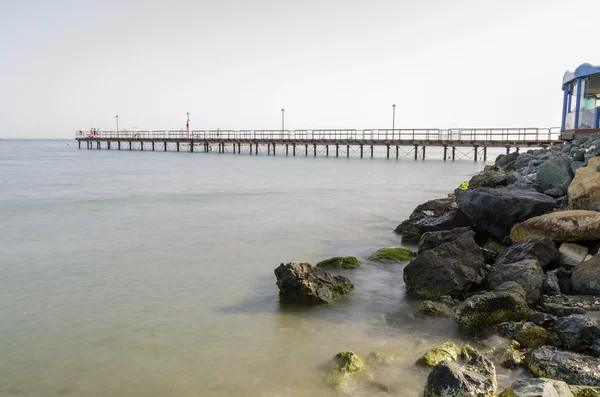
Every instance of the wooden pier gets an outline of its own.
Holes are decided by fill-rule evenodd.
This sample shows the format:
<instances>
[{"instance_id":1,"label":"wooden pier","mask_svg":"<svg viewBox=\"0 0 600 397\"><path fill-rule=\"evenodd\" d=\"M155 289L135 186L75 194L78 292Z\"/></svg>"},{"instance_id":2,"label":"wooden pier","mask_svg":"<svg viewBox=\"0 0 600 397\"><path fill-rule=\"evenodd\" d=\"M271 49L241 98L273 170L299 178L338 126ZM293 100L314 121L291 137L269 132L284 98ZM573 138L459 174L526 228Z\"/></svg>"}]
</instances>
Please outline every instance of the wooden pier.
<instances>
[{"instance_id":1,"label":"wooden pier","mask_svg":"<svg viewBox=\"0 0 600 397\"><path fill-rule=\"evenodd\" d=\"M169 131L112 131L76 132L79 150L84 142L86 149L210 152L258 155L315 156L320 155L340 157L358 156L362 157L374 157L377 147L383 148L377 153L384 153L385 157L425 159L428 147L437 147L441 149L443 160L454 160L467 158L486 161L488 148L505 148L507 154L512 149L535 147L545 147L562 142L559 138L560 128L494 128L490 129L396 129L356 130L352 129L304 130L217 130Z\"/></svg>"}]
</instances>

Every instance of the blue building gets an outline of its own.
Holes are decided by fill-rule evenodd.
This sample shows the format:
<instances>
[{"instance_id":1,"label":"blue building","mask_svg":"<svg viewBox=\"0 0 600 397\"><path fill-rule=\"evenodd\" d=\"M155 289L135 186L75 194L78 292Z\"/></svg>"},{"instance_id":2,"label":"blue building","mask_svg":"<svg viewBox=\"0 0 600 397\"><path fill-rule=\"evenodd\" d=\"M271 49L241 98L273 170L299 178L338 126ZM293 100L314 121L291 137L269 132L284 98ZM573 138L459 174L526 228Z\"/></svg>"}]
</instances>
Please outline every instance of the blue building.
<instances>
[{"instance_id":1,"label":"blue building","mask_svg":"<svg viewBox=\"0 0 600 397\"><path fill-rule=\"evenodd\" d=\"M573 72L568 71L564 74L562 88L564 92L563 101L563 107L561 129L563 139L572 139L575 132L582 133L591 132L600 128L600 66L594 66L586 63L581 65Z\"/></svg>"}]
</instances>

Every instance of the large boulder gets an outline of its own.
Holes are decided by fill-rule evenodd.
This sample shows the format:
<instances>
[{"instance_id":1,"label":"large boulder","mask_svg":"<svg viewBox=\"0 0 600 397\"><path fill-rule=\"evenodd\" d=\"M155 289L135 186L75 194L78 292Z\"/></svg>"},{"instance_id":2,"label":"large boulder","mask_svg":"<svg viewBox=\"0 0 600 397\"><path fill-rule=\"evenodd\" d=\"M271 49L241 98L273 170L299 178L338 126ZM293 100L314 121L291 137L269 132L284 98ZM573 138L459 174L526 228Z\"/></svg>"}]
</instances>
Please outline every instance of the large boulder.
<instances>
[{"instance_id":1,"label":"large boulder","mask_svg":"<svg viewBox=\"0 0 600 397\"><path fill-rule=\"evenodd\" d=\"M292 263L282 264L274 270L281 297L287 300L312 305L316 304L329 303L343 296L347 295L353 290L354 286L347 277L339 276L334 276L319 268L313 267L307 263Z\"/></svg>"},{"instance_id":2,"label":"large boulder","mask_svg":"<svg viewBox=\"0 0 600 397\"><path fill-rule=\"evenodd\" d=\"M457 190L456 195L458 205L477 231L489 235L499 241L508 234L515 223L549 212L557 206L556 201L550 197L536 192L498 187L500 188L477 188L463 191Z\"/></svg>"},{"instance_id":3,"label":"large boulder","mask_svg":"<svg viewBox=\"0 0 600 397\"><path fill-rule=\"evenodd\" d=\"M587 247L582 246L578 244L570 243L564 243L559 246L560 261L560 265L564 266L569 268L577 266L583 262L587 256L589 251Z\"/></svg>"},{"instance_id":4,"label":"large boulder","mask_svg":"<svg viewBox=\"0 0 600 397\"><path fill-rule=\"evenodd\" d=\"M510 236L513 242L518 242L524 239L529 239L537 237L547 237L556 242L561 242L592 241L600 239L600 212L580 210L571 210L567 211L562 211L535 217L514 226L510 232Z\"/></svg>"},{"instance_id":5,"label":"large boulder","mask_svg":"<svg viewBox=\"0 0 600 397\"><path fill-rule=\"evenodd\" d=\"M425 397L440 397L444 396L467 397L492 397L496 395L497 384L494 364L486 358L480 356L476 356L469 361L466 366L462 367L458 364L450 361L442 361L433 368L428 377L423 395Z\"/></svg>"},{"instance_id":6,"label":"large boulder","mask_svg":"<svg viewBox=\"0 0 600 397\"><path fill-rule=\"evenodd\" d=\"M402 247L388 247L380 249L368 257L369 260L380 262L389 263L406 262L412 260L416 256L414 252L408 248Z\"/></svg>"},{"instance_id":7,"label":"large boulder","mask_svg":"<svg viewBox=\"0 0 600 397\"><path fill-rule=\"evenodd\" d=\"M537 181L543 191L556 188L561 189L566 192L573 177L573 174L570 167L570 163L562 157L555 156L543 162L537 169Z\"/></svg>"},{"instance_id":8,"label":"large boulder","mask_svg":"<svg viewBox=\"0 0 600 397\"><path fill-rule=\"evenodd\" d=\"M473 189L479 187L488 187L507 186L507 174L502 170L496 167L492 168L494 169L487 170L473 176L469 182L469 189Z\"/></svg>"},{"instance_id":9,"label":"large boulder","mask_svg":"<svg viewBox=\"0 0 600 397\"><path fill-rule=\"evenodd\" d=\"M324 260L315 265L320 268L348 269L356 268L360 265L360 261L356 257L352 256L345 257L335 257Z\"/></svg>"},{"instance_id":10,"label":"large boulder","mask_svg":"<svg viewBox=\"0 0 600 397\"><path fill-rule=\"evenodd\" d=\"M534 259L527 259L519 262L508 264L496 265L492 267L487 276L487 280L491 289L495 289L505 282L513 281L522 286L526 293L526 298L528 303L534 303L538 301L540 297L540 293L544 277L544 273L538 261Z\"/></svg>"},{"instance_id":11,"label":"large boulder","mask_svg":"<svg viewBox=\"0 0 600 397\"><path fill-rule=\"evenodd\" d=\"M502 154L497 157L494 165L498 167L503 168L507 165L514 162L517 158L519 155L519 153L515 151L506 155Z\"/></svg>"},{"instance_id":12,"label":"large boulder","mask_svg":"<svg viewBox=\"0 0 600 397\"><path fill-rule=\"evenodd\" d=\"M474 232L470 231L458 236L455 240L444 243L432 249L423 252L404 268L404 280L408 294L418 295L429 299L438 298L444 295L459 296L465 293L477 279L479 270L484 265L484 259L480 249L474 240Z\"/></svg>"},{"instance_id":13,"label":"large boulder","mask_svg":"<svg viewBox=\"0 0 600 397\"><path fill-rule=\"evenodd\" d=\"M419 241L419 252L425 251L436 247L444 243L456 240L458 237L464 233L469 233L471 229L468 227L462 227L449 230L437 231L431 232L427 232L422 235Z\"/></svg>"},{"instance_id":14,"label":"large boulder","mask_svg":"<svg viewBox=\"0 0 600 397\"><path fill-rule=\"evenodd\" d=\"M462 212L459 210L457 205L453 198L445 198L441 199L431 200L416 207L407 220L401 223L394 231L404 236L403 238L410 241L418 241L420 236L426 232L452 229L458 227L469 226L469 222Z\"/></svg>"},{"instance_id":15,"label":"large boulder","mask_svg":"<svg viewBox=\"0 0 600 397\"><path fill-rule=\"evenodd\" d=\"M600 209L600 174L597 170L597 168L600 163L600 156L590 159L587 167L580 168L576 171L575 176L568 189L569 201L569 205L570 209L590 210L594 211Z\"/></svg>"},{"instance_id":16,"label":"large boulder","mask_svg":"<svg viewBox=\"0 0 600 397\"><path fill-rule=\"evenodd\" d=\"M512 289L506 289L502 285L495 291L474 295L468 298L456 307L455 311L454 318L460 330L465 333L475 335L484 333L488 327L506 322L516 322L524 320L531 314L531 309L529 308L525 299L525 293L522 288L514 283L504 283L511 284L517 287Z\"/></svg>"},{"instance_id":17,"label":"large boulder","mask_svg":"<svg viewBox=\"0 0 600 397\"><path fill-rule=\"evenodd\" d=\"M600 329L597 318L592 318L581 315L570 315L565 317L561 317L556 320L554 326L554 330L561 340L567 349L575 351L582 351L591 347L595 340L600 339Z\"/></svg>"},{"instance_id":18,"label":"large boulder","mask_svg":"<svg viewBox=\"0 0 600 397\"><path fill-rule=\"evenodd\" d=\"M571 280L571 290L573 294L580 295L600 295L600 256L596 256L578 266L573 270Z\"/></svg>"},{"instance_id":19,"label":"large boulder","mask_svg":"<svg viewBox=\"0 0 600 397\"><path fill-rule=\"evenodd\" d=\"M568 384L600 387L600 359L590 356L562 350L549 346L543 346L532 350L526 354L525 361L525 365L534 376L541 378L547 378L564 381Z\"/></svg>"},{"instance_id":20,"label":"large boulder","mask_svg":"<svg viewBox=\"0 0 600 397\"><path fill-rule=\"evenodd\" d=\"M527 239L518 242L501 251L494 264L499 265L518 262L527 259L536 259L542 268L546 269L559 263L559 253L553 241L548 238L543 237L539 238Z\"/></svg>"},{"instance_id":21,"label":"large boulder","mask_svg":"<svg viewBox=\"0 0 600 397\"><path fill-rule=\"evenodd\" d=\"M568 384L564 382L551 379L541 378L531 378L529 379L520 379L515 382L507 389L502 392L498 397L573 397L573 394L570 389Z\"/></svg>"}]
</instances>

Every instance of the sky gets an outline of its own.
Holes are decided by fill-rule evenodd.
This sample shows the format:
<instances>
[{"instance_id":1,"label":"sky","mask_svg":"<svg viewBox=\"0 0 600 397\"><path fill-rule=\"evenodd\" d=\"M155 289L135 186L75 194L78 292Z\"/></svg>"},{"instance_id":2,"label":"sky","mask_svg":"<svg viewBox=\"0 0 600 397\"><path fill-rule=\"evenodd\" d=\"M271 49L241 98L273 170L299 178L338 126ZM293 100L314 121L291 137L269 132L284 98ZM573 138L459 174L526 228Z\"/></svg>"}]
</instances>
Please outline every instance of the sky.
<instances>
[{"instance_id":1,"label":"sky","mask_svg":"<svg viewBox=\"0 0 600 397\"><path fill-rule=\"evenodd\" d=\"M397 104L395 128L558 127L562 108L561 80L564 73L585 62L600 64L595 25L584 22L587 15L600 15L600 0L579 1L580 17L571 3L564 0L361 0L209 0L184 1L0 0L0 138L70 138L79 129L115 130L115 115L119 115L119 129L159 130L163 129L184 130L188 111L191 129L281 129L281 108L285 108L286 129L362 128L392 128L392 104Z\"/></svg>"}]
</instances>

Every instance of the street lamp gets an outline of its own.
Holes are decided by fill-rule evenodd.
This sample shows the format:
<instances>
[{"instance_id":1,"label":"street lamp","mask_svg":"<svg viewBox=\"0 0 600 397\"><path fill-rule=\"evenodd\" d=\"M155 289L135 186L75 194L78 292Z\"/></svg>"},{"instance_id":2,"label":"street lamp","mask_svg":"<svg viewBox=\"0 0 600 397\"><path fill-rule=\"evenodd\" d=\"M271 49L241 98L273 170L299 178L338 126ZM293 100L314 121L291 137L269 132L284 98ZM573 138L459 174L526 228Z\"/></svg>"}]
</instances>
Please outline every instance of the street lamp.
<instances>
[{"instance_id":1,"label":"street lamp","mask_svg":"<svg viewBox=\"0 0 600 397\"><path fill-rule=\"evenodd\" d=\"M186 131L187 130L188 137L190 137L190 128L189 130L190 122L190 114L189 112L185 113L187 114Z\"/></svg>"},{"instance_id":2,"label":"street lamp","mask_svg":"<svg viewBox=\"0 0 600 397\"><path fill-rule=\"evenodd\" d=\"M392 131L392 140L394 139L395 127L395 115L396 105L394 104L392 105L393 111L393 116Z\"/></svg>"},{"instance_id":3,"label":"street lamp","mask_svg":"<svg viewBox=\"0 0 600 397\"><path fill-rule=\"evenodd\" d=\"M116 120L116 130L118 134L119 131L119 126L118 122L119 116L117 115L115 116Z\"/></svg>"},{"instance_id":4,"label":"street lamp","mask_svg":"<svg viewBox=\"0 0 600 397\"><path fill-rule=\"evenodd\" d=\"M285 119L284 117L285 113L285 109L283 108L281 109L282 115L282 128L281 126L282 133L282 137L283 139L283 135L285 130Z\"/></svg>"}]
</instances>

